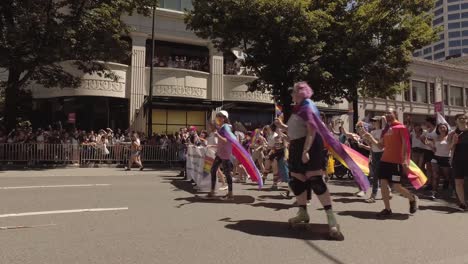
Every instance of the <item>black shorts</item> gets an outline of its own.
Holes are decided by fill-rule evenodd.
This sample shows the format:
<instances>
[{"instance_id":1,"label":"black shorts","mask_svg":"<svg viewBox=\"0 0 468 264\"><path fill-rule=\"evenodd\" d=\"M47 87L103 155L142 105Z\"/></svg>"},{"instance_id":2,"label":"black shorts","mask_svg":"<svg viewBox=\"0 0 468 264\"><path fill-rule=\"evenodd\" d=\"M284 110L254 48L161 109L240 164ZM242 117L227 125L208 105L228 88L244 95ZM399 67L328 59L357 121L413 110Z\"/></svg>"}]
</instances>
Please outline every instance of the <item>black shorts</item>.
<instances>
[{"instance_id":1,"label":"black shorts","mask_svg":"<svg viewBox=\"0 0 468 264\"><path fill-rule=\"evenodd\" d=\"M397 183L401 183L402 178L407 176L405 174L404 176L403 168L401 164L390 163L382 161L380 163L379 172L378 177L379 175L379 179L384 179L390 181L388 182Z\"/></svg>"},{"instance_id":2,"label":"black shorts","mask_svg":"<svg viewBox=\"0 0 468 264\"><path fill-rule=\"evenodd\" d=\"M453 171L453 175L455 179L464 179L468 178L468 162L458 161L453 161L452 165Z\"/></svg>"},{"instance_id":3,"label":"black shorts","mask_svg":"<svg viewBox=\"0 0 468 264\"><path fill-rule=\"evenodd\" d=\"M446 168L450 168L451 167L450 162L450 158L448 157L434 156L434 158L437 162L437 165L440 167Z\"/></svg>"},{"instance_id":4,"label":"black shorts","mask_svg":"<svg viewBox=\"0 0 468 264\"><path fill-rule=\"evenodd\" d=\"M424 149L424 163L430 163L435 156L433 151Z\"/></svg>"},{"instance_id":5,"label":"black shorts","mask_svg":"<svg viewBox=\"0 0 468 264\"><path fill-rule=\"evenodd\" d=\"M317 133L314 141L308 153L310 158L307 163L302 163L302 155L305 143L305 137L291 141L289 149L289 164L288 162L290 172L304 174L309 171L313 171L322 170L324 165L324 146L323 141L319 134Z\"/></svg>"}]
</instances>

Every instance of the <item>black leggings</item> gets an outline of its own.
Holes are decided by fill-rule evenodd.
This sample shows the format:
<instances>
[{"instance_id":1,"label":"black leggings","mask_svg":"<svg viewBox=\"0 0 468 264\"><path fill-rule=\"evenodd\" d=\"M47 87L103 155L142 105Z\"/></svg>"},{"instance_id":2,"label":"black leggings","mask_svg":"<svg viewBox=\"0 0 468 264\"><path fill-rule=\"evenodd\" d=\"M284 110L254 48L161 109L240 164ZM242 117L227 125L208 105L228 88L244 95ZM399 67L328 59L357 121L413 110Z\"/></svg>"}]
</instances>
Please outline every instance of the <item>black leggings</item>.
<instances>
[{"instance_id":1,"label":"black leggings","mask_svg":"<svg viewBox=\"0 0 468 264\"><path fill-rule=\"evenodd\" d=\"M211 169L211 190L214 191L215 189L217 178L217 174L218 168L222 165L223 174L225 175L228 185L228 192L232 192L233 188L231 172L232 172L233 166L232 162L229 160L223 160L217 156L216 156Z\"/></svg>"}]
</instances>

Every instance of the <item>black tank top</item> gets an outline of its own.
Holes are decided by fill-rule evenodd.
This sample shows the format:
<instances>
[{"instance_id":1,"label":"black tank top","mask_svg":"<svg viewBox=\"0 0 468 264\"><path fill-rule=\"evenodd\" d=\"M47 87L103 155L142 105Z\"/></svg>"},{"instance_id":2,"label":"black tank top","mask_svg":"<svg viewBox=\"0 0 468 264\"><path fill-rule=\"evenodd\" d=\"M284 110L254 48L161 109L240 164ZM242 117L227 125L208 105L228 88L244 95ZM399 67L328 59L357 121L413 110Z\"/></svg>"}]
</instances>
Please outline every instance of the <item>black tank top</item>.
<instances>
[{"instance_id":1,"label":"black tank top","mask_svg":"<svg viewBox=\"0 0 468 264\"><path fill-rule=\"evenodd\" d=\"M459 162L468 162L468 131L462 131L458 129L456 129L455 133L458 134L458 144L456 144L453 154L453 160Z\"/></svg>"}]
</instances>

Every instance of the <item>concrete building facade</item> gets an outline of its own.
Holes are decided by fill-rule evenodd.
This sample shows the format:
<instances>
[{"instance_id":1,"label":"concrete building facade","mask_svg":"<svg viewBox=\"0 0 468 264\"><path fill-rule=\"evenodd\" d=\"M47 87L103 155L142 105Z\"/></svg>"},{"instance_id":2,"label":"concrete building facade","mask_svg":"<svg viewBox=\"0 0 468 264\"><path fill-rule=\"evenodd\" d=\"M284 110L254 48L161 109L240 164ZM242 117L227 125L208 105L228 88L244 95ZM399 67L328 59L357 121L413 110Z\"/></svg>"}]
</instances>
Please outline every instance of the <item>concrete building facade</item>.
<instances>
[{"instance_id":1,"label":"concrete building facade","mask_svg":"<svg viewBox=\"0 0 468 264\"><path fill-rule=\"evenodd\" d=\"M47 88L32 86L33 97L39 101L54 101L53 112L66 121L66 117L71 113L76 114L77 126L83 124L84 128L98 128L103 126L124 128L129 127L139 131L147 131L146 120L145 102L149 101L148 96L149 89L153 89L153 131L159 133L172 133L183 127L193 125L204 128L215 109L225 108L230 111L232 119L242 122L248 127L253 127L271 122L274 111L274 103L269 93L248 92L248 83L256 79L238 64L242 55L235 51L228 54L224 54L215 49L208 40L197 38L194 33L187 30L183 20L184 14L181 10L190 6L190 0L164 0L156 12L155 57L151 59L149 49L151 42L151 18L135 15L123 18L131 28L132 57L128 64L109 63L109 67L121 78L117 82L100 76L83 74L83 84L77 88ZM415 58L410 67L412 75L409 85L409 90L397 95L393 99L371 98L362 99L359 103L359 115L360 119L383 113L387 107L392 106L401 111L400 120L422 122L426 116L434 114L434 104L443 101L445 114L449 119L456 114L468 112L468 68L464 66L431 61ZM344 102L337 105L318 104L323 111L351 127L353 122L349 102ZM154 82L149 84L150 62L154 65ZM94 123L87 122L91 115L100 115Z\"/></svg>"}]
</instances>

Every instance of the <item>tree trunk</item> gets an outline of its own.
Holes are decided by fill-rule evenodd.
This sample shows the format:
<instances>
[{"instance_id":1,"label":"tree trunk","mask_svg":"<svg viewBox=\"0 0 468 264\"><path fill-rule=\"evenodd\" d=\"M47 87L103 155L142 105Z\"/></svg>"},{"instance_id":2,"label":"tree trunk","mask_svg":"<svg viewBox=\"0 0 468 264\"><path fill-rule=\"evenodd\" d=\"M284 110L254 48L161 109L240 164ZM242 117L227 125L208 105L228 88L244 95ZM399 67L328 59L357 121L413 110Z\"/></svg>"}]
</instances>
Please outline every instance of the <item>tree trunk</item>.
<instances>
[{"instance_id":1,"label":"tree trunk","mask_svg":"<svg viewBox=\"0 0 468 264\"><path fill-rule=\"evenodd\" d=\"M16 117L17 119L17 104L19 85L20 78L21 72L15 69L11 68L10 67L9 72L8 79L5 92L5 122L7 129L11 130L15 128L17 124Z\"/></svg>"}]
</instances>

